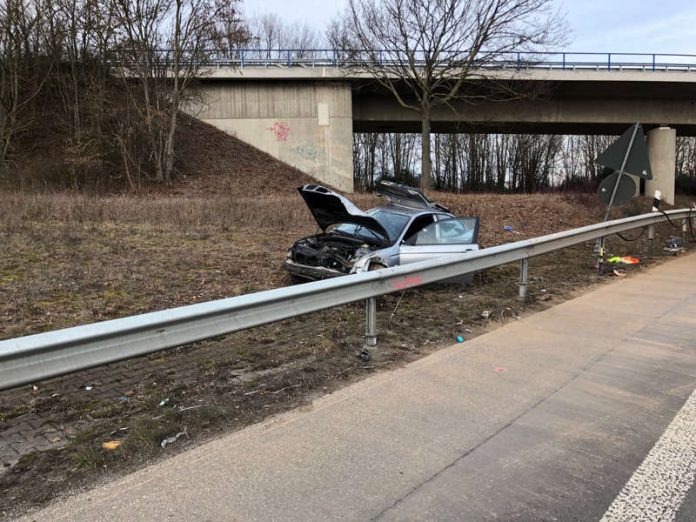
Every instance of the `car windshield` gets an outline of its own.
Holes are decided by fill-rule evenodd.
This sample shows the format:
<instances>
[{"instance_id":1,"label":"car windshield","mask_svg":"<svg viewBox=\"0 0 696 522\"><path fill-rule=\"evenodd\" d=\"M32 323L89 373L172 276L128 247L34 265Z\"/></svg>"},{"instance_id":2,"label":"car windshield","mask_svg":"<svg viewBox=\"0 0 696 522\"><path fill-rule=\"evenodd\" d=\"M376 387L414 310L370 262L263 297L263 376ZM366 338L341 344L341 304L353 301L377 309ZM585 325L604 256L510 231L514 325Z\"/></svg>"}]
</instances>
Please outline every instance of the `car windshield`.
<instances>
[{"instance_id":1,"label":"car windshield","mask_svg":"<svg viewBox=\"0 0 696 522\"><path fill-rule=\"evenodd\" d=\"M376 219L388 233L388 240L393 241L399 236L409 221L409 216L380 209L373 209L367 212L367 213ZM375 231L363 226L350 223L342 223L337 225L334 229L340 232L373 241L376 239L382 241L382 235Z\"/></svg>"}]
</instances>

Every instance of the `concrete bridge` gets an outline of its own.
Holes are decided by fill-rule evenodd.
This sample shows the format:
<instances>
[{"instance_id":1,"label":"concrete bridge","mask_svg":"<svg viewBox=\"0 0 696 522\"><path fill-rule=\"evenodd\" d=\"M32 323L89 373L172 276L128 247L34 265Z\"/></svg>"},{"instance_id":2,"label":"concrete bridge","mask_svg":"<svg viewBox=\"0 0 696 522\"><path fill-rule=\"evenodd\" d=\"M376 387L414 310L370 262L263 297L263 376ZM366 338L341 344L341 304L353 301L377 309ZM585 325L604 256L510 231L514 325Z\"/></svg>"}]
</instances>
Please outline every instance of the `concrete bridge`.
<instances>
[{"instance_id":1,"label":"concrete bridge","mask_svg":"<svg viewBox=\"0 0 696 522\"><path fill-rule=\"evenodd\" d=\"M199 118L343 191L353 191L352 162L352 132L420 132L419 113L402 108L368 73L338 67L309 65L290 67L276 63L242 67L222 63L204 70L201 87L205 102L190 109ZM545 63L531 68L503 67L488 71L488 76L510 85L513 90L530 94L521 99L483 102L474 105L460 102L453 109L441 107L433 111L432 132L548 133L553 134L618 134L638 120L648 132L648 144L655 180L645 187L648 193L659 187L668 202L673 200L676 147L676 135L696 136L696 67L690 63L655 67L655 54L649 62L574 64ZM476 89L488 80L481 80L470 87Z\"/></svg>"}]
</instances>

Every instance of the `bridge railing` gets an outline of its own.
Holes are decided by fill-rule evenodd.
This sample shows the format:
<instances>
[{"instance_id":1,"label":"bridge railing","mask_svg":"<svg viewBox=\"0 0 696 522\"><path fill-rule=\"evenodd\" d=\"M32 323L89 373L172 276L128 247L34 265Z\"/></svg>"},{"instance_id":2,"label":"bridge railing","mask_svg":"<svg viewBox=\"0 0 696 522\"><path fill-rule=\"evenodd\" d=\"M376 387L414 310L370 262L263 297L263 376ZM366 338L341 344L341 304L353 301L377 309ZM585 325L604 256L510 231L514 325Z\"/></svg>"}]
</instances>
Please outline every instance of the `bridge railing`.
<instances>
[{"instance_id":1,"label":"bridge railing","mask_svg":"<svg viewBox=\"0 0 696 522\"><path fill-rule=\"evenodd\" d=\"M696 72L696 55L681 54L545 52L506 52L486 60L481 64L487 68L523 69L579 70L624 71L671 71ZM398 51L386 50L355 51L351 52L334 49L241 49L223 51L211 51L203 62L212 66L254 67L339 67L362 66L373 64L389 64L404 59L404 55ZM424 57L415 56L415 64L425 63Z\"/></svg>"},{"instance_id":2,"label":"bridge railing","mask_svg":"<svg viewBox=\"0 0 696 522\"><path fill-rule=\"evenodd\" d=\"M454 256L272 290L44 333L0 341L0 389L5 389L72 372L195 342L361 300L367 300L366 340L368 345L376 345L376 297L383 295L448 279L516 261L520 262L520 297L526 294L528 258L610 235L641 227L648 227L648 238L655 237L650 228L665 220L682 220L683 232L696 214L692 208L661 213L657 212L606 222Z\"/></svg>"}]
</instances>

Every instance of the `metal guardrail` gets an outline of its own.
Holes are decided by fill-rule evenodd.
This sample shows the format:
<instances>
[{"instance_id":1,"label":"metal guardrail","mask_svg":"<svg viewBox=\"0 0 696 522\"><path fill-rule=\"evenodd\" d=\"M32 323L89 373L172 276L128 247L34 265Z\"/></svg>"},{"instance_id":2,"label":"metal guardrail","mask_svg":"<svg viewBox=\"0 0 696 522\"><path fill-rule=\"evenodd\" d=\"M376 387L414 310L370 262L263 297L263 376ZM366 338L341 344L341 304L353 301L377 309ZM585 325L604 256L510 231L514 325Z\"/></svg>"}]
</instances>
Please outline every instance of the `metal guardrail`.
<instances>
[{"instance_id":1,"label":"metal guardrail","mask_svg":"<svg viewBox=\"0 0 696 522\"><path fill-rule=\"evenodd\" d=\"M641 71L651 71L696 72L696 55L683 54L635 53L591 53L569 52L507 52L499 55L492 59L481 63L482 67L493 69L539 69L564 70ZM250 67L350 67L375 63L387 65L396 61L400 55L400 51L381 50L349 52L335 49L256 49L250 48L225 51L210 51L199 63L217 66ZM424 63L424 59L420 59L416 56L416 63Z\"/></svg>"},{"instance_id":2,"label":"metal guardrail","mask_svg":"<svg viewBox=\"0 0 696 522\"><path fill-rule=\"evenodd\" d=\"M60 375L195 342L361 300L367 300L367 342L376 341L375 297L448 279L473 272L521 260L520 295L524 295L528 258L591 240L641 227L650 227L667 219L662 213L654 212L493 247L475 252L296 286L272 290L81 326L0 341L0 389L6 389ZM680 209L665 213L673 220L683 220L683 226L696 216L694 209Z\"/></svg>"}]
</instances>

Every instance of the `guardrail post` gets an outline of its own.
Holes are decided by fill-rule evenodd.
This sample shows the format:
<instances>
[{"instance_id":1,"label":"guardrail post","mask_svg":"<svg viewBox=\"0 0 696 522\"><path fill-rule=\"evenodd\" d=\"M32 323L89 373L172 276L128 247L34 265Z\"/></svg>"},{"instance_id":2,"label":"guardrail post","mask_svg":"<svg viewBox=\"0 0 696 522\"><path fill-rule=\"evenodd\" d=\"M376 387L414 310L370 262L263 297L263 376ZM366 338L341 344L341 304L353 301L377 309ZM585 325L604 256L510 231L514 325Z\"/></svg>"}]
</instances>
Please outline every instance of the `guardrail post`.
<instances>
[{"instance_id":1,"label":"guardrail post","mask_svg":"<svg viewBox=\"0 0 696 522\"><path fill-rule=\"evenodd\" d=\"M528 258L523 258L525 259L520 260L520 272L519 287L519 291L518 295L520 299L526 298L527 294L528 270Z\"/></svg>"},{"instance_id":2,"label":"guardrail post","mask_svg":"<svg viewBox=\"0 0 696 522\"><path fill-rule=\"evenodd\" d=\"M687 241L688 221L688 219L684 219L682 222L682 230L683 240L685 244Z\"/></svg>"},{"instance_id":3,"label":"guardrail post","mask_svg":"<svg viewBox=\"0 0 696 522\"><path fill-rule=\"evenodd\" d=\"M244 49L240 50L240 68L244 68Z\"/></svg>"},{"instance_id":4,"label":"guardrail post","mask_svg":"<svg viewBox=\"0 0 696 522\"><path fill-rule=\"evenodd\" d=\"M649 257L653 257L654 255L654 248L655 230L654 225L649 225L648 228L649 251Z\"/></svg>"},{"instance_id":5,"label":"guardrail post","mask_svg":"<svg viewBox=\"0 0 696 522\"><path fill-rule=\"evenodd\" d=\"M656 68L656 56L654 53L652 56L652 71L655 72Z\"/></svg>"},{"instance_id":6,"label":"guardrail post","mask_svg":"<svg viewBox=\"0 0 696 522\"><path fill-rule=\"evenodd\" d=\"M607 62L608 67L608 71L612 70L611 69L611 53L608 53L608 64Z\"/></svg>"},{"instance_id":7,"label":"guardrail post","mask_svg":"<svg viewBox=\"0 0 696 522\"><path fill-rule=\"evenodd\" d=\"M562 69L565 70L566 68L566 53L562 53Z\"/></svg>"},{"instance_id":8,"label":"guardrail post","mask_svg":"<svg viewBox=\"0 0 696 522\"><path fill-rule=\"evenodd\" d=\"M370 298L366 300L366 346L377 346L377 303L376 298Z\"/></svg>"}]
</instances>

